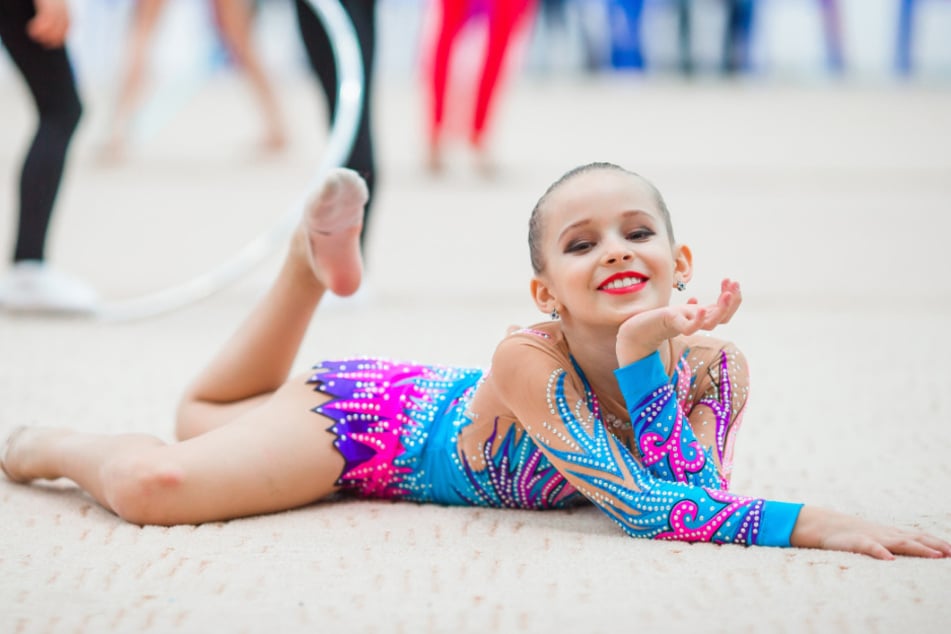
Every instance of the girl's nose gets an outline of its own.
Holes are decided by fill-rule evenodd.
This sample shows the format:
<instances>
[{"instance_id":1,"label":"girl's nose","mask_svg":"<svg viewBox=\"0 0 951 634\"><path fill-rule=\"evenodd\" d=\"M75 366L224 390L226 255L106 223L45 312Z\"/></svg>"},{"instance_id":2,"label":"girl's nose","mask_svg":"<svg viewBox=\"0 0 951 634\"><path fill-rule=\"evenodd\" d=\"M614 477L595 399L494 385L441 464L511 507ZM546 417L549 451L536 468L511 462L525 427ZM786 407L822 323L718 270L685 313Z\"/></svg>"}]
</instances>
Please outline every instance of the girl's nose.
<instances>
[{"instance_id":1,"label":"girl's nose","mask_svg":"<svg viewBox=\"0 0 951 634\"><path fill-rule=\"evenodd\" d=\"M619 262L626 262L632 260L634 256L633 248L630 242L626 240L613 239L606 243L606 247L603 258L604 264L616 264Z\"/></svg>"}]
</instances>

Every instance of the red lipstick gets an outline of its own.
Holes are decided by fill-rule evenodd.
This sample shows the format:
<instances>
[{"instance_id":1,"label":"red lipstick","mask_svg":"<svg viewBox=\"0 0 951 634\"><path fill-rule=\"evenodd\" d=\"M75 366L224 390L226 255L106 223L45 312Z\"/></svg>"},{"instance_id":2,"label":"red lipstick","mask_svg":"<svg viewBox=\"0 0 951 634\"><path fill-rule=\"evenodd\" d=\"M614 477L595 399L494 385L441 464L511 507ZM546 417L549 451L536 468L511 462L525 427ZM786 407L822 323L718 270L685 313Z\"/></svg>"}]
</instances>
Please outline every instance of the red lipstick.
<instances>
[{"instance_id":1,"label":"red lipstick","mask_svg":"<svg viewBox=\"0 0 951 634\"><path fill-rule=\"evenodd\" d=\"M611 294L618 295L639 292L644 288L649 278L641 274L634 272L620 272L612 275L599 285L598 290ZM626 284L609 288L607 287L618 280L625 280Z\"/></svg>"}]
</instances>

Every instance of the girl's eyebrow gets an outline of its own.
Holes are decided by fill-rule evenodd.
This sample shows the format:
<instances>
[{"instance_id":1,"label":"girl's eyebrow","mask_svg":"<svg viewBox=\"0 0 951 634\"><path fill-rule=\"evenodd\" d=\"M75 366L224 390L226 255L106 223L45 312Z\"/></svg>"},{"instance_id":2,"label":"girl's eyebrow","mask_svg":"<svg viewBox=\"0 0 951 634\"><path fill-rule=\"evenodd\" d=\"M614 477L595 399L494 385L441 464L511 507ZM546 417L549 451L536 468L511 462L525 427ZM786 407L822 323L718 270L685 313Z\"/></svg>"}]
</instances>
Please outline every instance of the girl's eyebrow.
<instances>
[{"instance_id":1,"label":"girl's eyebrow","mask_svg":"<svg viewBox=\"0 0 951 634\"><path fill-rule=\"evenodd\" d=\"M568 225L559 233L558 238L559 242L563 237L564 235L574 229L591 223L592 222L591 218L585 217ZM643 215L653 219L653 215L646 210L634 209L622 211L621 215L626 218L630 217Z\"/></svg>"},{"instance_id":2,"label":"girl's eyebrow","mask_svg":"<svg viewBox=\"0 0 951 634\"><path fill-rule=\"evenodd\" d=\"M559 242L563 238L565 234L576 228L583 226L590 223L592 221L588 218L584 218L568 225L559 233L558 238Z\"/></svg>"}]
</instances>

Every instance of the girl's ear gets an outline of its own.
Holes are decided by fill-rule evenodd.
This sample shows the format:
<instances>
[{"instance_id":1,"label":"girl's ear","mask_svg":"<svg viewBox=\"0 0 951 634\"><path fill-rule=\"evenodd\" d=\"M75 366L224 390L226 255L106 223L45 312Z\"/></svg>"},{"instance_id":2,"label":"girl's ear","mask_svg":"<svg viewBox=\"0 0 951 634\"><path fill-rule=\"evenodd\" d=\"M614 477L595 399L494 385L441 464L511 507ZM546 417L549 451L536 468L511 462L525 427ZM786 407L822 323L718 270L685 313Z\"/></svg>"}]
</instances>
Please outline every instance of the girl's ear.
<instances>
[{"instance_id":1,"label":"girl's ear","mask_svg":"<svg viewBox=\"0 0 951 634\"><path fill-rule=\"evenodd\" d=\"M693 266L692 257L692 253L690 249L687 245L683 245L677 244L674 249L675 265L675 277L685 283L690 281L692 277Z\"/></svg>"},{"instance_id":2,"label":"girl's ear","mask_svg":"<svg viewBox=\"0 0 951 634\"><path fill-rule=\"evenodd\" d=\"M530 282L530 288L533 299L540 311L546 314L550 314L558 308L557 301L551 292L546 282L536 275Z\"/></svg>"}]
</instances>

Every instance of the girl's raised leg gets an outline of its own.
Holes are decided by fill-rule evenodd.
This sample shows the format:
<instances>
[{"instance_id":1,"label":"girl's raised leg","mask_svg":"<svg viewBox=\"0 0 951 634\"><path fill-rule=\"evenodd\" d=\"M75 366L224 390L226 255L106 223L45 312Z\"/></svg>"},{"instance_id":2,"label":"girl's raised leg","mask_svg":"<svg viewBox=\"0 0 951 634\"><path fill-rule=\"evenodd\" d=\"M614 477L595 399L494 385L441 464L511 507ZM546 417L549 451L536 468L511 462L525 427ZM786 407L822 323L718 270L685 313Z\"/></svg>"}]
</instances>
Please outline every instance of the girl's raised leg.
<instances>
[{"instance_id":1,"label":"girl's raised leg","mask_svg":"<svg viewBox=\"0 0 951 634\"><path fill-rule=\"evenodd\" d=\"M366 184L356 172L345 168L337 168L330 173L313 199L291 241L287 256L273 285L218 353L188 388L179 406L176 433L179 439L186 439L226 423L267 399L287 378L319 300L328 289L340 296L352 295L358 288L363 274L359 238L363 220L363 210L368 198Z\"/></svg>"},{"instance_id":2,"label":"girl's raised leg","mask_svg":"<svg viewBox=\"0 0 951 634\"><path fill-rule=\"evenodd\" d=\"M310 411L329 397L314 391L304 375L288 381L287 376L316 305L326 289L344 297L358 290L362 272L359 244L363 207L367 199L366 185L354 171L339 168L329 175L301 221L275 283L219 353L198 377L181 403L177 434L186 441L168 445L155 437L139 434L108 436L44 428L23 429L13 434L0 455L0 466L10 479L18 482L65 477L76 482L104 506L132 523L164 524L197 523L287 509L306 504L331 493L344 464L318 414Z\"/></svg>"}]
</instances>

